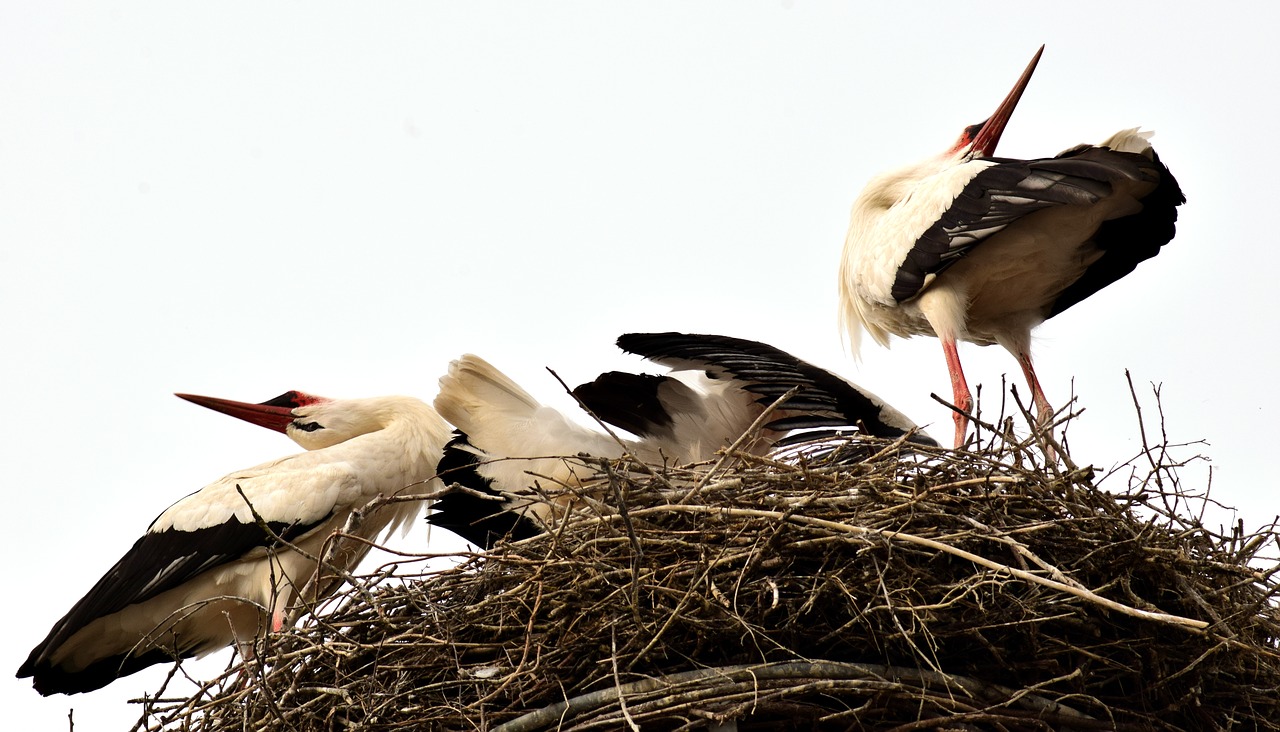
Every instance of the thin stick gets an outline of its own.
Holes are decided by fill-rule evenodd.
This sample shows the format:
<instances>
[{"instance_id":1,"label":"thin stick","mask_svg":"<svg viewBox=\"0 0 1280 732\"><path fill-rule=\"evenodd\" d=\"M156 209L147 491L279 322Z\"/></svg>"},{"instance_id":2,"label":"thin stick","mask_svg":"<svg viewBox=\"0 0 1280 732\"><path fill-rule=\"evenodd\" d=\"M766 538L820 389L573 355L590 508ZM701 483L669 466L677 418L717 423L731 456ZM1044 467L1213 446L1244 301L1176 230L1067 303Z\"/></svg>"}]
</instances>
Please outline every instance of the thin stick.
<instances>
[{"instance_id":1,"label":"thin stick","mask_svg":"<svg viewBox=\"0 0 1280 732\"><path fill-rule=\"evenodd\" d=\"M699 492L709 479L714 475L719 472L727 460L734 456L749 439L754 439L757 433L768 418L784 403L793 397L799 391L800 386L793 387L763 410L760 414L724 453L711 469L706 472L689 492L682 497L680 502L684 502Z\"/></svg>"}]
</instances>

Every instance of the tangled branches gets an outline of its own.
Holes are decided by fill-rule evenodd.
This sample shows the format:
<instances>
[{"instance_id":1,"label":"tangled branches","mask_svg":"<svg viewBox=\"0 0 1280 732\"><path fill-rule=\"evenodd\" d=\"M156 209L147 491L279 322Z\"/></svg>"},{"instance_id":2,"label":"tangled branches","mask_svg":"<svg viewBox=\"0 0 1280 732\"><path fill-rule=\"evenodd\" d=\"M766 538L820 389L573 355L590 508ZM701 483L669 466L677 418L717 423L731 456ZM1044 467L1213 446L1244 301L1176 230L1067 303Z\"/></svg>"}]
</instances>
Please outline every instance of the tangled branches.
<instances>
[{"instance_id":1,"label":"tangled branches","mask_svg":"<svg viewBox=\"0 0 1280 732\"><path fill-rule=\"evenodd\" d=\"M842 729L1155 730L1280 729L1280 616L1275 564L1258 553L1276 548L1277 533L1217 535L1176 509L1187 499L1160 464L1120 495L1097 489L1089 469L1050 470L1027 462L1027 451L997 439L983 451L910 454L887 442L859 443L861 462L833 462L828 450L798 449L788 464L738 454L718 465L676 469L603 462L597 482L577 490L577 508L549 533L437 570L413 558L399 564L396 583L366 577L287 632L267 638L257 660L210 683L191 699L150 702L149 725L171 730L488 729L500 730L699 729L734 720L740 729L803 728Z\"/></svg>"}]
</instances>

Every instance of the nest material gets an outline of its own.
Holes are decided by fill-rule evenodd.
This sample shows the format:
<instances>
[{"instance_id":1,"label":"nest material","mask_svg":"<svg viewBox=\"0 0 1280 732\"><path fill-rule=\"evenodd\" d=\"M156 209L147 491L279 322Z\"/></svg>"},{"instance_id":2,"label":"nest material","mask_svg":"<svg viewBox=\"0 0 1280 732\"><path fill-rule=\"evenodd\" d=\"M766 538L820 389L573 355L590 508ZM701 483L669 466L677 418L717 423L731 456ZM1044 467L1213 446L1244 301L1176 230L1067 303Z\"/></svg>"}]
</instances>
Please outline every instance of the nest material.
<instances>
[{"instance_id":1,"label":"nest material","mask_svg":"<svg viewBox=\"0 0 1280 732\"><path fill-rule=\"evenodd\" d=\"M267 639L257 661L230 671L189 699L149 702L146 725L173 730L491 730L704 729L735 720L739 729L968 730L1151 730L1280 729L1280 616L1275 561L1259 554L1277 548L1275 527L1253 535L1213 533L1194 520L1174 469L1154 458L1120 496L1095 488L1091 471L1037 466L1024 446L998 441L983 452L906 453L893 444L855 464L833 461L828 451L796 450L795 465L738 455L714 465L672 470L608 461L579 509L552 533L499 548L442 571L401 561L396 583L363 577L295 628Z\"/></svg>"}]
</instances>

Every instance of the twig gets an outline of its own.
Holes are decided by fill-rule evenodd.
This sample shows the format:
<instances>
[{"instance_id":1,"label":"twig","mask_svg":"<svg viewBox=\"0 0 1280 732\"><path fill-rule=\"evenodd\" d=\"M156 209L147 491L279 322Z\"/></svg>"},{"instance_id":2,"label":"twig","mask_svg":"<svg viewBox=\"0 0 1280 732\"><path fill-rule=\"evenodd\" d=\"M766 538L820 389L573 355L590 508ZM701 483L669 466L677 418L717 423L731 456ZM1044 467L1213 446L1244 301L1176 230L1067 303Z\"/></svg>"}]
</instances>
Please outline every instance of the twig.
<instances>
[{"instance_id":1,"label":"twig","mask_svg":"<svg viewBox=\"0 0 1280 732\"><path fill-rule=\"evenodd\" d=\"M553 376L562 387L578 404L622 449L624 455L630 455L631 451L626 442L622 440L606 422L601 419L583 403L563 379L554 370L547 368L548 372ZM636 464L652 477L666 484L666 478L645 463L637 460Z\"/></svg>"},{"instance_id":2,"label":"twig","mask_svg":"<svg viewBox=\"0 0 1280 732\"><path fill-rule=\"evenodd\" d=\"M758 435L759 431L776 409L789 400L800 390L800 386L794 386L764 409L761 413L723 453L717 461L679 502L686 502L702 488L711 477L719 473L727 461L734 457L749 440L754 440Z\"/></svg>"}]
</instances>

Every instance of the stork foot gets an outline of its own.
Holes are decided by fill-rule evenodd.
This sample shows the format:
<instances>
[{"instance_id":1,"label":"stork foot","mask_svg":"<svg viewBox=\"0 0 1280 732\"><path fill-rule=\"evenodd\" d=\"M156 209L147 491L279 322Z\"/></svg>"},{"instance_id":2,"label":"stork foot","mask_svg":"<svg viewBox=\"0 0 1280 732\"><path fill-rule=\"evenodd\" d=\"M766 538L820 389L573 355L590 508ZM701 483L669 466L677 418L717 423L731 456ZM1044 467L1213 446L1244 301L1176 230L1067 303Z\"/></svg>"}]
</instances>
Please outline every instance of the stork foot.
<instances>
[{"instance_id":1,"label":"stork foot","mask_svg":"<svg viewBox=\"0 0 1280 732\"><path fill-rule=\"evenodd\" d=\"M1021 367L1032 394L1037 413L1036 429L1047 435L1051 434L1054 412L1045 395L1035 372L1029 352L1026 348L1013 351ZM1046 447L1046 456L1049 461L1056 461L1056 451L1051 447Z\"/></svg>"},{"instance_id":2,"label":"stork foot","mask_svg":"<svg viewBox=\"0 0 1280 732\"><path fill-rule=\"evenodd\" d=\"M1052 429L1054 413L1053 409L1044 398L1042 392L1037 392L1038 397L1036 401L1037 411L1037 416L1036 425L1037 429L1047 436L1052 436ZM1051 462L1057 462L1056 451L1051 445L1046 444L1045 453L1047 460Z\"/></svg>"},{"instance_id":3,"label":"stork foot","mask_svg":"<svg viewBox=\"0 0 1280 732\"><path fill-rule=\"evenodd\" d=\"M954 412L953 417L955 424L955 436L954 449L961 449L966 443L967 428L969 420L967 416L959 412Z\"/></svg>"}]
</instances>

